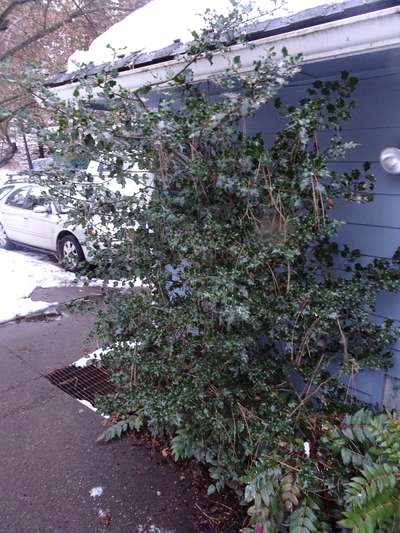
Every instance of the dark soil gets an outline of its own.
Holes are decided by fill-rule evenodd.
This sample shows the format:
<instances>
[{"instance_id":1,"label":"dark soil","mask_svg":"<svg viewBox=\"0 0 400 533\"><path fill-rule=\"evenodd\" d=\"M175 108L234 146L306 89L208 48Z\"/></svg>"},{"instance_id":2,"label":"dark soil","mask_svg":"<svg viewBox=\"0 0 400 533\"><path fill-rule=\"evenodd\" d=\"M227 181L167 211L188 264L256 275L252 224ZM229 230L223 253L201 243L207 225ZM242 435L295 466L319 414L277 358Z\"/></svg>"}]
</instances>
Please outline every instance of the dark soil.
<instances>
[{"instance_id":1,"label":"dark soil","mask_svg":"<svg viewBox=\"0 0 400 533\"><path fill-rule=\"evenodd\" d=\"M153 437L146 428L139 431L127 431L126 438L130 439L134 446L146 447L149 451L151 460L161 467L168 465L172 472L179 472L181 481L187 481L181 500L177 499L172 503L175 508L183 505L187 508L192 509L192 520L193 524L188 533L202 532L231 533L238 532L248 525L249 517L246 512L246 507L240 505L240 499L234 491L226 487L219 493L215 493L209 496L207 494L208 486L214 482L210 477L206 466L193 459L175 461L171 456L169 445L169 439L165 437ZM118 420L111 417L109 423L111 425Z\"/></svg>"}]
</instances>

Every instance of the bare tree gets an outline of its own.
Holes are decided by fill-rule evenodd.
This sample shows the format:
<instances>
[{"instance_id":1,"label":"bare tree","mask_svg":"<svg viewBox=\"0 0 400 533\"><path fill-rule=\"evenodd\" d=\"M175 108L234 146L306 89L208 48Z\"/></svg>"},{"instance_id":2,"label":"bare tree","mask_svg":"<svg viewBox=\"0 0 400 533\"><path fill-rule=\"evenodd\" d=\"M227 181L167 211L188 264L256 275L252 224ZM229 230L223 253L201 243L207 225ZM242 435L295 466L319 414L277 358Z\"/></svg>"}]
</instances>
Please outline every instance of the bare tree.
<instances>
[{"instance_id":1,"label":"bare tree","mask_svg":"<svg viewBox=\"0 0 400 533\"><path fill-rule=\"evenodd\" d=\"M152 0L121 0L117 3L106 0L0 0L0 72L6 64L9 71L15 74L23 70L27 61L45 61L51 74L55 74L65 68L68 57L77 49L86 49L95 38L131 12ZM8 164L16 154L17 146L10 133L10 127L20 111L27 108L35 111L38 116L43 115L32 98L22 89L9 83L5 77L0 82L0 139L4 148L0 152L0 168Z\"/></svg>"}]
</instances>

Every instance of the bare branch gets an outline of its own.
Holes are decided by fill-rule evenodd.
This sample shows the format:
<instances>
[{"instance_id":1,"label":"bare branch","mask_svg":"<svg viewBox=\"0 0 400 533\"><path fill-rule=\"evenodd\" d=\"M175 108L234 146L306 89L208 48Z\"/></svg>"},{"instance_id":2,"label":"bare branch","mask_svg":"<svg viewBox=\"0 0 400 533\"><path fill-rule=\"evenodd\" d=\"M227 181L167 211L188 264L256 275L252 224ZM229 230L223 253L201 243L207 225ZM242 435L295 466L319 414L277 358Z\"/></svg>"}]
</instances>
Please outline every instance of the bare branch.
<instances>
[{"instance_id":1,"label":"bare branch","mask_svg":"<svg viewBox=\"0 0 400 533\"><path fill-rule=\"evenodd\" d=\"M43 21L43 28L46 28L47 24L47 16L50 4L50 0L47 0L45 7Z\"/></svg>"},{"instance_id":2,"label":"bare branch","mask_svg":"<svg viewBox=\"0 0 400 533\"><path fill-rule=\"evenodd\" d=\"M4 153L3 157L0 158L0 168L4 167L14 156L17 153L18 149L16 143L11 141L7 130L8 124L8 123L11 119L11 117L10 117L5 125L3 135L4 138L9 147Z\"/></svg>"},{"instance_id":3,"label":"bare branch","mask_svg":"<svg viewBox=\"0 0 400 533\"><path fill-rule=\"evenodd\" d=\"M77 9L81 11L82 15L83 16L84 16L92 30L96 36L97 38L99 35L99 34L96 29L94 24L87 14L79 5L76 1L77 0L73 0L73 2L77 8Z\"/></svg>"},{"instance_id":4,"label":"bare branch","mask_svg":"<svg viewBox=\"0 0 400 533\"><path fill-rule=\"evenodd\" d=\"M8 24L7 17L13 10L21 5L32 2L36 1L34 0L13 0L3 11L0 15L0 31L4 31L8 29Z\"/></svg>"},{"instance_id":5,"label":"bare branch","mask_svg":"<svg viewBox=\"0 0 400 533\"><path fill-rule=\"evenodd\" d=\"M0 106L8 105L16 101L22 97L23 96L19 94L3 99L5 100L0 101Z\"/></svg>"},{"instance_id":6,"label":"bare branch","mask_svg":"<svg viewBox=\"0 0 400 533\"><path fill-rule=\"evenodd\" d=\"M63 26L69 24L75 19L82 16L83 12L79 9L77 9L69 14L67 17L35 33L0 55L0 61L3 61L8 58L12 56L24 48L28 46L34 42L39 40L56 31ZM89 13L98 11L98 8L94 8L94 9L86 11L87 15Z\"/></svg>"},{"instance_id":7,"label":"bare branch","mask_svg":"<svg viewBox=\"0 0 400 533\"><path fill-rule=\"evenodd\" d=\"M10 72L15 78L0 76L0 105L3 109L0 118L0 140L3 140L6 151L1 154L1 166L8 165L15 152L8 130L14 122L9 119L18 115L21 110L38 106L32 99L31 89L19 81L19 72L23 71L25 62L30 59L39 57L48 61L49 72L59 72L64 66L67 57L79 47L87 47L94 37L102 33L129 13L133 12L139 6L147 3L152 0L122 0L117 4L104 0L43 0L1 0L0 5L0 63L10 60ZM40 109L36 109L34 118L43 117L45 113ZM53 49L57 41L57 51Z\"/></svg>"}]
</instances>

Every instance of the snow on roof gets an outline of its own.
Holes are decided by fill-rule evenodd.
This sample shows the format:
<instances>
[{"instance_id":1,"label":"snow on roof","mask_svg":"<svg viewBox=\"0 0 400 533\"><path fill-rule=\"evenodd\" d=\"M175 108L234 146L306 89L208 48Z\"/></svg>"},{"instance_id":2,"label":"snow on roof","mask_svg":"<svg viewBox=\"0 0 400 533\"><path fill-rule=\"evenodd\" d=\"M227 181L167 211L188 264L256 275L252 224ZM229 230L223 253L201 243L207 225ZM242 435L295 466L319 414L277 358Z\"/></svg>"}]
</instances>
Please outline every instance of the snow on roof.
<instances>
[{"instance_id":1,"label":"snow on roof","mask_svg":"<svg viewBox=\"0 0 400 533\"><path fill-rule=\"evenodd\" d=\"M123 54L127 55L137 51L150 52L164 48L179 40L183 43L190 42L193 38L190 31L198 31L204 27L203 13L209 8L221 14L227 14L232 5L229 0L167 0L153 0L148 4L132 13L93 41L88 51L76 51L68 60L68 72L73 72L78 69L77 65L93 62L97 66L114 59L114 48L116 55ZM254 0L254 8L259 8L264 12L271 12L263 18L269 18L286 16L318 6L325 5L324 0L286 0L284 7L278 7L282 2L278 0L276 9L274 0ZM345 2L343 0L330 0L328 5Z\"/></svg>"}]
</instances>

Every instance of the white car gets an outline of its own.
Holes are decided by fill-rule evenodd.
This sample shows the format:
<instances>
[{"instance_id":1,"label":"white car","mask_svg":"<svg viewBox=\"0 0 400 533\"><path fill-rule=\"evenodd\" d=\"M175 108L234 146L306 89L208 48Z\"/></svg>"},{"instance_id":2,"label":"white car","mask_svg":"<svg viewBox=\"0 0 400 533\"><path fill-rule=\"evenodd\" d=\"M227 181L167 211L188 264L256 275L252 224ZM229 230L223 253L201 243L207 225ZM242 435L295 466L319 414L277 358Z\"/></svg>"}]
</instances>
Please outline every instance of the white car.
<instances>
[{"instance_id":1,"label":"white car","mask_svg":"<svg viewBox=\"0 0 400 533\"><path fill-rule=\"evenodd\" d=\"M44 188L28 181L15 181L11 178L0 187L0 248L9 249L16 244L21 244L55 253L67 270L76 271L79 267L79 263L89 259L88 249L82 244L85 240L85 233L82 227L73 228L67 224L67 216L56 202L52 200Z\"/></svg>"}]
</instances>

